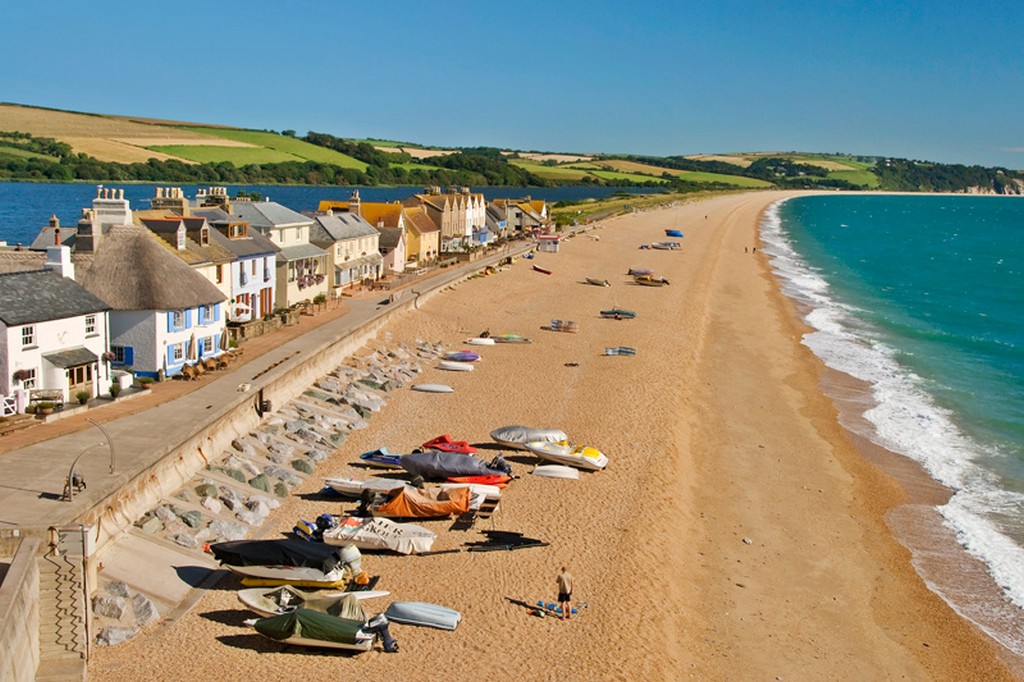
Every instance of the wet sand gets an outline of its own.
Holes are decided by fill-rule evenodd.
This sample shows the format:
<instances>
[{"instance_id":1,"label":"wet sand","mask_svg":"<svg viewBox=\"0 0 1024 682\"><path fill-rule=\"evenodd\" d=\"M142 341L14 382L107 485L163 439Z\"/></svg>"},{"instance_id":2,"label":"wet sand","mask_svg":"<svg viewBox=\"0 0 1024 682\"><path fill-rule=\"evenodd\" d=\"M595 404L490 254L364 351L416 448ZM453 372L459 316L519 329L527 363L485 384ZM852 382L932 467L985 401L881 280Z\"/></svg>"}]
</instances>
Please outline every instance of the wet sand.
<instances>
[{"instance_id":1,"label":"wet sand","mask_svg":"<svg viewBox=\"0 0 1024 682\"><path fill-rule=\"evenodd\" d=\"M559 254L538 254L535 262L555 274L537 274L526 259L493 276L466 281L395 322L374 346L385 347L419 338L461 348L461 341L485 329L531 336L535 344L485 347L475 372L449 373L426 367L422 380L451 384L454 395L424 394L403 390L316 473L325 476L367 474L351 464L358 453L381 446L402 453L441 433L485 444L491 429L508 424L563 428L574 441L597 446L611 458L608 470L571 481L533 478L528 457L509 455L520 478L507 489L492 526L544 539L551 546L514 551L407 557L365 554L364 564L393 595L367 605L383 611L390 599L436 602L462 611L464 620L455 632L392 625L402 650L348 656L281 646L245 628L233 577L225 580L176 621L153 626L127 645L95 650L88 669L91 680L259 678L277 680L359 677L366 679L770 679L1014 679L993 643L928 590L886 525L886 514L907 499L903 488L862 455L820 389L823 366L798 342L804 331L789 301L778 292L762 254L752 254L760 212L783 192L727 196L606 220L600 228L568 240ZM288 531L297 519L355 507L316 498L317 477L286 501L264 528L267 538ZM555 575L563 564L577 577L575 599L588 605L569 623L535 616L517 602L555 601ZM469 532L448 531L449 521L424 524L440 533L434 549L457 548L480 537L485 521ZM636 286L625 274L628 267L650 267L672 283L660 288ZM639 244L664 240L667 227L683 231L681 252L638 250ZM602 320L598 312L615 305L637 311L635 320ZM541 330L554 317L578 322L579 334ZM602 356L605 346L634 346L636 357ZM608 289L582 283L586 276L610 280Z\"/></svg>"}]
</instances>

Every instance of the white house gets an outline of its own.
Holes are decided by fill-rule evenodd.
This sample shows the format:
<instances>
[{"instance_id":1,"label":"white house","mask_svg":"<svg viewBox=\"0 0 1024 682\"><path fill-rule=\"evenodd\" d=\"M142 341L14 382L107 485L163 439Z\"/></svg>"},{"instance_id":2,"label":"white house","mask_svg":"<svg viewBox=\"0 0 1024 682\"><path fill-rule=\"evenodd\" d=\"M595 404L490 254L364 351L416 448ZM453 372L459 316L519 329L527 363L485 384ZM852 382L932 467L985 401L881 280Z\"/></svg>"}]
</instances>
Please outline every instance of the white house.
<instances>
[{"instance_id":1,"label":"white house","mask_svg":"<svg viewBox=\"0 0 1024 682\"><path fill-rule=\"evenodd\" d=\"M0 389L4 415L25 411L26 406L33 400L63 403L76 400L79 392L88 393L90 398L106 392L110 384L110 367L104 358L107 347L109 305L74 281L74 272L69 247L56 245L48 248L45 270L0 274Z\"/></svg>"},{"instance_id":2,"label":"white house","mask_svg":"<svg viewBox=\"0 0 1024 682\"><path fill-rule=\"evenodd\" d=\"M380 233L364 219L355 213L342 212L336 214L332 212L325 215L316 215L311 230L311 241L316 245L326 250L330 256L331 274L329 285L334 294L338 295L341 290L365 279L376 280L382 275L383 259L379 251Z\"/></svg>"}]
</instances>

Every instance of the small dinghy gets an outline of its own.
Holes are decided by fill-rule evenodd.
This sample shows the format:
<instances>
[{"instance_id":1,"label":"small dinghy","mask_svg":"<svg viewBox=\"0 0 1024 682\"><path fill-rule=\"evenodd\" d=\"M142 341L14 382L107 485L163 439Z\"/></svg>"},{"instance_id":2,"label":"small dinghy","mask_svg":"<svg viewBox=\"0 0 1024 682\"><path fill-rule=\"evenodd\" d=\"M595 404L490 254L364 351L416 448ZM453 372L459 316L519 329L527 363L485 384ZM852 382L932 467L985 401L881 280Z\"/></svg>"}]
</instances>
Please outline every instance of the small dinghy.
<instances>
[{"instance_id":1,"label":"small dinghy","mask_svg":"<svg viewBox=\"0 0 1024 682\"><path fill-rule=\"evenodd\" d=\"M578 324L574 321L557 319L552 319L549 328L551 331L575 333L579 332Z\"/></svg>"},{"instance_id":2,"label":"small dinghy","mask_svg":"<svg viewBox=\"0 0 1024 682\"><path fill-rule=\"evenodd\" d=\"M469 351L454 351L446 354L445 359L447 360L468 363L479 361L481 359L481 355L475 352Z\"/></svg>"},{"instance_id":3,"label":"small dinghy","mask_svg":"<svg viewBox=\"0 0 1024 682\"><path fill-rule=\"evenodd\" d=\"M471 509L471 491L466 487L447 490L422 490L408 486L378 495L370 506L371 513L376 517L407 518L436 518L459 515ZM482 499L477 500L482 503Z\"/></svg>"},{"instance_id":4,"label":"small dinghy","mask_svg":"<svg viewBox=\"0 0 1024 682\"><path fill-rule=\"evenodd\" d=\"M448 490L460 487L468 487L472 495L477 495L481 496L485 499L495 500L500 499L502 488L497 485L490 485L477 483L459 482L445 482L438 485L441 490Z\"/></svg>"},{"instance_id":5,"label":"small dinghy","mask_svg":"<svg viewBox=\"0 0 1024 682\"><path fill-rule=\"evenodd\" d=\"M401 461L403 468L412 476L421 476L426 480L451 480L451 477L506 475L510 473L511 468L500 456L496 456L489 464L474 455L428 451L404 456Z\"/></svg>"},{"instance_id":6,"label":"small dinghy","mask_svg":"<svg viewBox=\"0 0 1024 682\"><path fill-rule=\"evenodd\" d=\"M433 393L453 393L454 389L448 385L440 384L415 384L411 386L411 390L415 391Z\"/></svg>"},{"instance_id":7,"label":"small dinghy","mask_svg":"<svg viewBox=\"0 0 1024 682\"><path fill-rule=\"evenodd\" d=\"M490 432L491 438L496 442L509 448L525 450L525 443L532 442L551 442L566 441L568 437L564 432L558 429L545 429L533 428L517 425L511 425L495 429Z\"/></svg>"},{"instance_id":8,"label":"small dinghy","mask_svg":"<svg viewBox=\"0 0 1024 682\"><path fill-rule=\"evenodd\" d=\"M564 441L556 443L544 442L525 443L525 448L540 458L557 463L571 466L581 469L595 471L604 469L607 465L608 459L605 455L595 448L588 446L573 446Z\"/></svg>"},{"instance_id":9,"label":"small dinghy","mask_svg":"<svg viewBox=\"0 0 1024 682\"><path fill-rule=\"evenodd\" d=\"M437 369L448 371L453 371L468 372L474 370L474 365L468 362L464 362L451 360L442 360L437 364Z\"/></svg>"},{"instance_id":10,"label":"small dinghy","mask_svg":"<svg viewBox=\"0 0 1024 682\"><path fill-rule=\"evenodd\" d=\"M634 278L635 283L639 285L659 287L669 284L669 281L665 278L661 276L649 275L639 275Z\"/></svg>"},{"instance_id":11,"label":"small dinghy","mask_svg":"<svg viewBox=\"0 0 1024 682\"><path fill-rule=\"evenodd\" d=\"M466 441L455 441L448 434L444 434L428 441L422 444L422 448L426 450L435 450L443 452L466 454L472 454L477 452L477 448L473 447Z\"/></svg>"},{"instance_id":12,"label":"small dinghy","mask_svg":"<svg viewBox=\"0 0 1024 682\"><path fill-rule=\"evenodd\" d=\"M465 343L469 345L495 345L495 339L488 337L476 337L465 340Z\"/></svg>"},{"instance_id":13,"label":"small dinghy","mask_svg":"<svg viewBox=\"0 0 1024 682\"><path fill-rule=\"evenodd\" d=\"M302 608L271 617L260 619L253 626L263 636L290 645L308 646L359 651L367 651L372 648L376 639L376 633L363 629L367 624L365 615L361 618L344 618L321 612Z\"/></svg>"},{"instance_id":14,"label":"small dinghy","mask_svg":"<svg viewBox=\"0 0 1024 682\"><path fill-rule=\"evenodd\" d=\"M388 452L383 446L382 448L360 454L359 458L362 464L373 467L393 469L401 469L401 455Z\"/></svg>"},{"instance_id":15,"label":"small dinghy","mask_svg":"<svg viewBox=\"0 0 1024 682\"><path fill-rule=\"evenodd\" d=\"M453 476L446 478L449 482L465 484L469 483L474 484L478 484L502 488L506 487L512 477L504 474L489 474L487 475L457 476Z\"/></svg>"},{"instance_id":16,"label":"small dinghy","mask_svg":"<svg viewBox=\"0 0 1024 682\"><path fill-rule=\"evenodd\" d=\"M362 550L376 550L389 551L405 555L429 552L437 536L436 533L416 524L395 522L387 518L361 517L340 517L337 526L323 531L322 538L325 544L342 546L351 544Z\"/></svg>"},{"instance_id":17,"label":"small dinghy","mask_svg":"<svg viewBox=\"0 0 1024 682\"><path fill-rule=\"evenodd\" d=\"M532 343L532 339L520 336L520 335L508 333L509 334L502 334L491 337L496 343L512 343L527 344Z\"/></svg>"},{"instance_id":18,"label":"small dinghy","mask_svg":"<svg viewBox=\"0 0 1024 682\"><path fill-rule=\"evenodd\" d=\"M349 598L361 601L367 599L387 596L391 592L380 590L369 590L335 593L313 593L304 591L289 585L271 588L259 587L240 590L236 594L240 602L251 610L266 618L302 608L323 612L342 617Z\"/></svg>"},{"instance_id":19,"label":"small dinghy","mask_svg":"<svg viewBox=\"0 0 1024 682\"><path fill-rule=\"evenodd\" d=\"M534 271L536 271L543 274L550 275L552 274L552 271L548 269L544 268L541 267L536 264L532 266Z\"/></svg>"},{"instance_id":20,"label":"small dinghy","mask_svg":"<svg viewBox=\"0 0 1024 682\"><path fill-rule=\"evenodd\" d=\"M461 613L452 609L434 604L421 602L393 602L384 613L388 620L398 623L436 628L446 630L455 630L461 619Z\"/></svg>"},{"instance_id":21,"label":"small dinghy","mask_svg":"<svg viewBox=\"0 0 1024 682\"><path fill-rule=\"evenodd\" d=\"M632 276L653 275L653 270L649 269L641 268L630 268L627 273L628 275Z\"/></svg>"},{"instance_id":22,"label":"small dinghy","mask_svg":"<svg viewBox=\"0 0 1024 682\"><path fill-rule=\"evenodd\" d=\"M586 283L597 286L608 287L610 286L610 282L606 279L602 279L590 277L586 277Z\"/></svg>"},{"instance_id":23,"label":"small dinghy","mask_svg":"<svg viewBox=\"0 0 1024 682\"><path fill-rule=\"evenodd\" d=\"M557 464L549 464L547 465L537 465L531 472L532 475L551 478L579 480L579 470L570 466Z\"/></svg>"},{"instance_id":24,"label":"small dinghy","mask_svg":"<svg viewBox=\"0 0 1024 682\"><path fill-rule=\"evenodd\" d=\"M685 235L679 230L675 229L666 229L665 232L666 236L673 237L677 237L681 238Z\"/></svg>"},{"instance_id":25,"label":"small dinghy","mask_svg":"<svg viewBox=\"0 0 1024 682\"><path fill-rule=\"evenodd\" d=\"M652 249L665 250L676 250L682 247L678 242L671 241L667 242L655 242L651 244Z\"/></svg>"},{"instance_id":26,"label":"small dinghy","mask_svg":"<svg viewBox=\"0 0 1024 682\"><path fill-rule=\"evenodd\" d=\"M600 315L604 318L621 320L622 319L634 319L636 315L635 311L613 307L615 308L600 311Z\"/></svg>"},{"instance_id":27,"label":"small dinghy","mask_svg":"<svg viewBox=\"0 0 1024 682\"><path fill-rule=\"evenodd\" d=\"M277 540L245 540L216 543L210 546L211 553L226 568L246 578L256 579L258 584L286 584L325 587L334 587L342 585L362 573L361 554L355 546L348 546L341 548L289 538Z\"/></svg>"},{"instance_id":28,"label":"small dinghy","mask_svg":"<svg viewBox=\"0 0 1024 682\"><path fill-rule=\"evenodd\" d=\"M404 480L384 478L357 479L353 477L343 477L339 478L324 478L325 485L339 494L358 499L364 490L379 492L391 490L406 484Z\"/></svg>"},{"instance_id":29,"label":"small dinghy","mask_svg":"<svg viewBox=\"0 0 1024 682\"><path fill-rule=\"evenodd\" d=\"M618 347L606 347L604 350L603 355L608 356L613 356L617 355L626 356L636 356L636 349L631 347L623 346Z\"/></svg>"}]
</instances>

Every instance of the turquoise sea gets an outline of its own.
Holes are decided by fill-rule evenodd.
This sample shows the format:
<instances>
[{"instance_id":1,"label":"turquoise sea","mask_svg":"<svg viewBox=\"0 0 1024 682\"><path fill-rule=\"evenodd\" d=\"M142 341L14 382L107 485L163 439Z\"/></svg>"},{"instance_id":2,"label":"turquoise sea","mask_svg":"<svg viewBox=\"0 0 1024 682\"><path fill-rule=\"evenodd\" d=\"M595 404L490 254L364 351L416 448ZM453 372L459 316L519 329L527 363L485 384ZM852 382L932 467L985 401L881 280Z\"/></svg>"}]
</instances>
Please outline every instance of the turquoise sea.
<instances>
[{"instance_id":1,"label":"turquoise sea","mask_svg":"<svg viewBox=\"0 0 1024 682\"><path fill-rule=\"evenodd\" d=\"M891 451L919 462L929 475L953 491L952 498L938 509L943 524L954 532L963 550L982 561L1002 594L1003 615L986 624L986 615L966 602L971 596L944 594L941 586L932 585L959 613L967 615L1011 649L1024 654L1024 452L1024 199L1008 197L839 195L802 197L775 204L760 225L764 246L785 293L799 302L811 331L802 340L827 366L863 381L871 395L861 435Z\"/></svg>"}]
</instances>

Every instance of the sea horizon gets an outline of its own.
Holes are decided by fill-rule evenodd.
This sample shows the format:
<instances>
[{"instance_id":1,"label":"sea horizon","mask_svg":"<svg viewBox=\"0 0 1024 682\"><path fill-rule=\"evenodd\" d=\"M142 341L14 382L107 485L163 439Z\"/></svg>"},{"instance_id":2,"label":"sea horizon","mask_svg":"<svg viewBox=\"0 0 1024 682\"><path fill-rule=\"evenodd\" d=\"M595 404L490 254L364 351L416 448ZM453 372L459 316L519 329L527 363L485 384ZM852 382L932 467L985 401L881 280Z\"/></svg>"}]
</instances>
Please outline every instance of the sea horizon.
<instances>
[{"instance_id":1,"label":"sea horizon","mask_svg":"<svg viewBox=\"0 0 1024 682\"><path fill-rule=\"evenodd\" d=\"M992 587L963 588L969 581L959 574L969 559L935 561L934 530L890 520L895 534L914 554L914 565L933 591L1012 651L1024 655L1021 611L1024 602L1024 482L1024 362L1019 358L1024 339L1024 304L1014 287L1024 266L1024 250L1019 246L1024 203L988 197L872 194L797 197L775 203L766 212L760 227L766 253L784 294L795 301L811 331L800 340L829 368L858 380L862 395L831 396L851 418L842 419L844 427L874 444L915 462L935 481L951 491L947 502L935 506L940 524L955 537L955 552L983 562Z\"/></svg>"}]
</instances>

